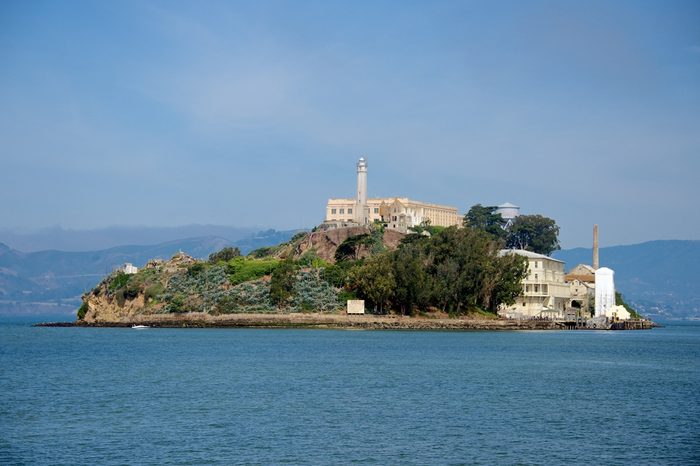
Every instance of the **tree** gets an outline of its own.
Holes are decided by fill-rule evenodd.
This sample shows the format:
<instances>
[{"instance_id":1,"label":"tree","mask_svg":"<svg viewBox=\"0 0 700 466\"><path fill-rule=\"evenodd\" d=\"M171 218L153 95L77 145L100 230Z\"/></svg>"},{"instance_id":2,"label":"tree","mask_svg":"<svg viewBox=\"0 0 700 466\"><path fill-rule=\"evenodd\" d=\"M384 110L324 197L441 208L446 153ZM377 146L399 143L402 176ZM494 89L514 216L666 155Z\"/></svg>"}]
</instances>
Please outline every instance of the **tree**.
<instances>
[{"instance_id":1,"label":"tree","mask_svg":"<svg viewBox=\"0 0 700 466\"><path fill-rule=\"evenodd\" d=\"M414 243L402 247L392 252L392 268L395 281L395 303L399 308L403 315L412 315L415 306L422 307L428 304L427 300L428 294L426 271L423 259L420 243Z\"/></svg>"},{"instance_id":2,"label":"tree","mask_svg":"<svg viewBox=\"0 0 700 466\"><path fill-rule=\"evenodd\" d=\"M369 301L370 305L376 309L380 314L384 314L389 310L393 296L396 287L390 254L381 254L370 258L360 266L353 269L350 274L351 288L356 291L359 296Z\"/></svg>"},{"instance_id":3,"label":"tree","mask_svg":"<svg viewBox=\"0 0 700 466\"><path fill-rule=\"evenodd\" d=\"M338 262L349 260L355 260L359 259L360 255L363 250L368 250L372 247L373 239L370 234L361 234L349 237L338 246L335 253L335 260Z\"/></svg>"},{"instance_id":4,"label":"tree","mask_svg":"<svg viewBox=\"0 0 700 466\"><path fill-rule=\"evenodd\" d=\"M285 260L278 265L273 272L270 282L270 297L272 302L277 305L285 303L292 295L294 291L294 285L296 281L296 265L290 260Z\"/></svg>"},{"instance_id":5,"label":"tree","mask_svg":"<svg viewBox=\"0 0 700 466\"><path fill-rule=\"evenodd\" d=\"M506 222L499 213L495 212L498 207L492 206L483 206L480 204L475 204L465 215L463 221L463 225L468 227L486 232L498 239L504 239L507 233L504 229Z\"/></svg>"},{"instance_id":6,"label":"tree","mask_svg":"<svg viewBox=\"0 0 700 466\"><path fill-rule=\"evenodd\" d=\"M496 313L500 304L512 305L522 293L522 280L526 277L528 270L527 258L514 254L508 254L500 257L497 257L493 263L494 267L489 275L489 284L483 288L483 300L484 308Z\"/></svg>"},{"instance_id":7,"label":"tree","mask_svg":"<svg viewBox=\"0 0 700 466\"><path fill-rule=\"evenodd\" d=\"M559 240L558 241L559 228L553 219L539 215L522 215L515 218L509 229L506 244L507 248L522 249L545 255L549 255L554 251L560 249Z\"/></svg>"},{"instance_id":8,"label":"tree","mask_svg":"<svg viewBox=\"0 0 700 466\"><path fill-rule=\"evenodd\" d=\"M209 255L208 260L211 263L216 263L222 261L226 262L234 258L241 256L239 248L235 247L226 247L221 250L217 252L213 253Z\"/></svg>"}]
</instances>

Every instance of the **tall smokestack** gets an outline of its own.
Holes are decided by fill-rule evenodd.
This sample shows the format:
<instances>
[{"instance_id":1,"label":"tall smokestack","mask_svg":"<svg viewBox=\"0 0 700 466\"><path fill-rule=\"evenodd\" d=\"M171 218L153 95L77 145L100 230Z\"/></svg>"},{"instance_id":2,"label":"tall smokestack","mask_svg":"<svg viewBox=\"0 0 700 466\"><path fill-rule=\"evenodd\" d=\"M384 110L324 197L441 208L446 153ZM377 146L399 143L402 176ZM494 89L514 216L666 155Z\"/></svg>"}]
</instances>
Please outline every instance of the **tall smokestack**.
<instances>
[{"instance_id":1,"label":"tall smokestack","mask_svg":"<svg viewBox=\"0 0 700 466\"><path fill-rule=\"evenodd\" d=\"M596 271L599 267L599 254L598 231L598 225L595 223L593 231L593 261L592 266Z\"/></svg>"}]
</instances>

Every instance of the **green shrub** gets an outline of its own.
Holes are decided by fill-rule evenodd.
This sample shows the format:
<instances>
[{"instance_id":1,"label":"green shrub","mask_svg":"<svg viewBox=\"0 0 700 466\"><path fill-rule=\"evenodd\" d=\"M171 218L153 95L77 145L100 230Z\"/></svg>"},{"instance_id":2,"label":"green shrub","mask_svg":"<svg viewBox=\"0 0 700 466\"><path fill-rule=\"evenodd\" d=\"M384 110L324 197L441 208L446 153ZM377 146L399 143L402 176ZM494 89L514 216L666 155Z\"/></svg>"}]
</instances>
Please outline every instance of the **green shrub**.
<instances>
[{"instance_id":1,"label":"green shrub","mask_svg":"<svg viewBox=\"0 0 700 466\"><path fill-rule=\"evenodd\" d=\"M89 308L87 302L84 301L79 308L77 312L77 316L78 320L83 320Z\"/></svg>"},{"instance_id":2,"label":"green shrub","mask_svg":"<svg viewBox=\"0 0 700 466\"><path fill-rule=\"evenodd\" d=\"M226 262L237 257L240 257L241 255L239 248L235 247L226 247L221 250L217 252L213 253L209 255L208 260L211 263L217 263L222 261Z\"/></svg>"},{"instance_id":3,"label":"green shrub","mask_svg":"<svg viewBox=\"0 0 700 466\"><path fill-rule=\"evenodd\" d=\"M321 278L336 288L343 288L347 283L347 279L351 270L360 264L356 262L356 263L345 261L324 267L321 271Z\"/></svg>"},{"instance_id":4,"label":"green shrub","mask_svg":"<svg viewBox=\"0 0 700 466\"><path fill-rule=\"evenodd\" d=\"M108 291L113 292L126 286L130 279L130 275L126 274L122 271L118 271L112 278L108 286Z\"/></svg>"},{"instance_id":5,"label":"green shrub","mask_svg":"<svg viewBox=\"0 0 700 466\"><path fill-rule=\"evenodd\" d=\"M357 295L352 291L347 290L343 290L339 292L337 297L340 304L345 305L348 300L354 300L358 299Z\"/></svg>"},{"instance_id":6,"label":"green shrub","mask_svg":"<svg viewBox=\"0 0 700 466\"><path fill-rule=\"evenodd\" d=\"M145 300L147 304L150 300L156 302L164 291L164 286L160 283L155 283L146 288L145 293Z\"/></svg>"},{"instance_id":7,"label":"green shrub","mask_svg":"<svg viewBox=\"0 0 700 466\"><path fill-rule=\"evenodd\" d=\"M264 258L269 257L275 254L279 249L279 247L261 247L250 252L248 257L255 258Z\"/></svg>"},{"instance_id":8,"label":"green shrub","mask_svg":"<svg viewBox=\"0 0 700 466\"><path fill-rule=\"evenodd\" d=\"M320 277L320 273L316 270L305 272L300 272L296 275L296 279L293 288L290 310L303 311L331 311L337 309L341 306L338 299L337 292L331 285Z\"/></svg>"},{"instance_id":9,"label":"green shrub","mask_svg":"<svg viewBox=\"0 0 700 466\"><path fill-rule=\"evenodd\" d=\"M296 278L296 267L292 261L286 260L277 266L272 275L270 283L270 298L273 303L279 305L284 303L293 295Z\"/></svg>"},{"instance_id":10,"label":"green shrub","mask_svg":"<svg viewBox=\"0 0 700 466\"><path fill-rule=\"evenodd\" d=\"M187 272L190 276L194 276L204 271L205 267L204 263L200 262L196 262L188 267Z\"/></svg>"},{"instance_id":11,"label":"green shrub","mask_svg":"<svg viewBox=\"0 0 700 466\"><path fill-rule=\"evenodd\" d=\"M234 285L260 278L267 275L271 275L280 263L279 259L270 258L262 259L256 259L239 257L229 261L226 268L226 272L229 278L230 283Z\"/></svg>"},{"instance_id":12,"label":"green shrub","mask_svg":"<svg viewBox=\"0 0 700 466\"><path fill-rule=\"evenodd\" d=\"M293 235L291 239L287 242L289 243L293 243L303 238L308 234L304 230Z\"/></svg>"}]
</instances>

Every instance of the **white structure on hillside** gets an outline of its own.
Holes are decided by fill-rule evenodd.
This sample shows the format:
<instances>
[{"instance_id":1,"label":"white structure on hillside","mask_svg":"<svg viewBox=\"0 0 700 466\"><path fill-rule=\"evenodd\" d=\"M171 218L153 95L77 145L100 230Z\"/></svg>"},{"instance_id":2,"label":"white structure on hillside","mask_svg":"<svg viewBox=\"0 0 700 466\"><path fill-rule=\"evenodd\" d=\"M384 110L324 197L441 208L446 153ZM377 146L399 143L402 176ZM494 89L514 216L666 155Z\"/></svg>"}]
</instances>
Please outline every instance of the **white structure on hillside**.
<instances>
[{"instance_id":1,"label":"white structure on hillside","mask_svg":"<svg viewBox=\"0 0 700 466\"><path fill-rule=\"evenodd\" d=\"M501 250L500 255L515 254L525 257L528 262L528 273L522 283L523 289L521 296L517 298L513 305L501 308L498 313L508 318L531 318L536 317L559 318L563 316L570 299L570 288L564 278L564 262L547 256L524 250Z\"/></svg>"},{"instance_id":2,"label":"white structure on hillside","mask_svg":"<svg viewBox=\"0 0 700 466\"><path fill-rule=\"evenodd\" d=\"M130 263L126 263L122 266L121 271L126 274L135 274L138 272L138 268L132 264Z\"/></svg>"},{"instance_id":3,"label":"white structure on hillside","mask_svg":"<svg viewBox=\"0 0 700 466\"><path fill-rule=\"evenodd\" d=\"M614 270L602 266L595 271L595 317L604 316L608 316L615 304Z\"/></svg>"},{"instance_id":4,"label":"white structure on hillside","mask_svg":"<svg viewBox=\"0 0 700 466\"><path fill-rule=\"evenodd\" d=\"M631 315L624 306L620 305L615 305L606 311L605 316L606 317L611 320L629 320L631 317Z\"/></svg>"},{"instance_id":5,"label":"white structure on hillside","mask_svg":"<svg viewBox=\"0 0 700 466\"><path fill-rule=\"evenodd\" d=\"M376 198L368 199L367 194L367 164L365 158L360 158L357 164L357 195L355 199L338 198L330 199L327 204L324 224L331 226L338 226L365 225L378 221L386 223L388 228L406 232L410 228L425 222L435 226L452 226L461 224L462 218L457 212L457 208L412 200L404 197Z\"/></svg>"}]
</instances>

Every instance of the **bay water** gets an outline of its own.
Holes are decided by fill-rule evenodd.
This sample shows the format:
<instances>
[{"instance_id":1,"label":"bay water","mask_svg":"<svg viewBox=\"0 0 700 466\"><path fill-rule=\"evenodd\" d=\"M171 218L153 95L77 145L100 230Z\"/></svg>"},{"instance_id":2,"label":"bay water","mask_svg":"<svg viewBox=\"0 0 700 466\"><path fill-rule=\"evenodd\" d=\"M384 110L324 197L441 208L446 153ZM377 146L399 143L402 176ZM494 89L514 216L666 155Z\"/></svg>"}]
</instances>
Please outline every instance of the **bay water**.
<instances>
[{"instance_id":1,"label":"bay water","mask_svg":"<svg viewBox=\"0 0 700 466\"><path fill-rule=\"evenodd\" d=\"M700 464L700 326L671 326L645 331L454 332L228 329L172 329L38 328L27 325L1 324L0 335L0 464L489 464Z\"/></svg>"}]
</instances>

